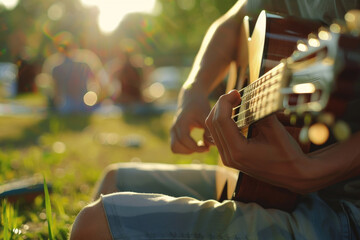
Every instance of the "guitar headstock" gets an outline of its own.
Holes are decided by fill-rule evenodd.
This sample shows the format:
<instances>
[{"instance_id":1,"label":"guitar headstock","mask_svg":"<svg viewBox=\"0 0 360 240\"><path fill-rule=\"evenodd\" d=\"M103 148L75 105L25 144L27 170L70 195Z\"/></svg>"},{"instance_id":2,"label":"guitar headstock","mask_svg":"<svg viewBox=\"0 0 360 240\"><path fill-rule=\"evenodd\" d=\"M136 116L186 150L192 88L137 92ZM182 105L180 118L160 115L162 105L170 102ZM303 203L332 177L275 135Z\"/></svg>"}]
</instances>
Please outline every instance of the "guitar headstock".
<instances>
[{"instance_id":1,"label":"guitar headstock","mask_svg":"<svg viewBox=\"0 0 360 240\"><path fill-rule=\"evenodd\" d=\"M290 114L293 123L300 119L304 122L304 127L300 135L300 141L305 142L309 140L316 144L321 145L328 139L330 129L338 141L344 140L350 136L351 130L347 123L341 119L345 108L345 102L351 98L359 98L360 90L354 88L356 80L360 82L360 10L351 10L345 16L345 20L335 22L328 27L321 27L318 32L309 34L308 39L297 43L297 50L285 61L287 73L288 82L282 90L283 98L283 105L286 113Z\"/></svg>"}]
</instances>

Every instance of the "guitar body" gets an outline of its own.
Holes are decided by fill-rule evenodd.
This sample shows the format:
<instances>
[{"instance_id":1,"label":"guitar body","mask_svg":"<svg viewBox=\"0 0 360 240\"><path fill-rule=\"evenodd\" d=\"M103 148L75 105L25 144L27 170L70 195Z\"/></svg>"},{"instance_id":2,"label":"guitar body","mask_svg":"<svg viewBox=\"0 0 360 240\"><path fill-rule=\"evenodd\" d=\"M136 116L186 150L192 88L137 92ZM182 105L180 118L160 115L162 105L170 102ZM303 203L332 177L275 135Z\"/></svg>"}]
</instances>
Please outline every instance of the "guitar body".
<instances>
[{"instance_id":1,"label":"guitar body","mask_svg":"<svg viewBox=\"0 0 360 240\"><path fill-rule=\"evenodd\" d=\"M285 17L279 15L267 13L263 10L257 20L254 28L250 35L250 26L249 19L245 17L241 30L237 63L230 67L235 70L236 74L230 73L227 90L242 88L244 85L252 83L269 70L278 65L281 60L290 56L296 48L298 40L306 39L308 34L316 30L321 26L319 22ZM292 211L297 204L298 195L286 189L277 187L258 180L236 170L224 167L226 170L217 173L217 192L219 200L230 199L247 203L252 202L257 203L265 208L272 208L281 209L285 211ZM288 118L283 114L279 113L278 118L284 124L291 135L297 140L301 128L290 126ZM251 126L241 129L241 131L247 138L251 137ZM309 144L301 145L304 152L309 152Z\"/></svg>"}]
</instances>

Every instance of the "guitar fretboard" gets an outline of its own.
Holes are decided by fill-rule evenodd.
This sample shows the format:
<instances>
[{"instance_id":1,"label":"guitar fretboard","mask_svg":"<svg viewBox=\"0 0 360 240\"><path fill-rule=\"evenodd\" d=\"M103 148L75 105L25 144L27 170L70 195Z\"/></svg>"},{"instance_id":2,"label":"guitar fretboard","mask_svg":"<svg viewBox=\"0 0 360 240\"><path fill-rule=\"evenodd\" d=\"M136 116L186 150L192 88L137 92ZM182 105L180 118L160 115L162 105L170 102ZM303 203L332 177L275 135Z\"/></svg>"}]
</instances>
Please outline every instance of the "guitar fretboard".
<instances>
[{"instance_id":1,"label":"guitar fretboard","mask_svg":"<svg viewBox=\"0 0 360 240\"><path fill-rule=\"evenodd\" d=\"M239 128L246 127L255 122L281 109L282 107L282 97L279 89L283 86L284 63L281 63L265 74L263 76L239 91L241 95L241 103L238 107L234 108L234 114L233 118Z\"/></svg>"}]
</instances>

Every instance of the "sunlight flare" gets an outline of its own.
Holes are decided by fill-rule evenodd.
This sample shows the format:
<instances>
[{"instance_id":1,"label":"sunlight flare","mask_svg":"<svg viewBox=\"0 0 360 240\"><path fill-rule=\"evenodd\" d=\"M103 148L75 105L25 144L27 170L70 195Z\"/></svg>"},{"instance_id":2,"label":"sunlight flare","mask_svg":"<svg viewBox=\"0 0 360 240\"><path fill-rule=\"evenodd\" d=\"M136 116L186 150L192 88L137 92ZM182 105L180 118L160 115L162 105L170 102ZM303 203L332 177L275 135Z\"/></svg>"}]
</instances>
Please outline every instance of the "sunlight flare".
<instances>
[{"instance_id":1,"label":"sunlight flare","mask_svg":"<svg viewBox=\"0 0 360 240\"><path fill-rule=\"evenodd\" d=\"M99 11L99 15L98 22L100 28L103 33L110 33L116 29L119 24L126 15L130 13L151 13L154 11L156 0L121 0L123 1L115 0L80 0L84 6L94 6L98 7Z\"/></svg>"},{"instance_id":2,"label":"sunlight flare","mask_svg":"<svg viewBox=\"0 0 360 240\"><path fill-rule=\"evenodd\" d=\"M0 0L0 5L3 5L6 9L10 10L14 9L17 5L18 4L18 0Z\"/></svg>"}]
</instances>

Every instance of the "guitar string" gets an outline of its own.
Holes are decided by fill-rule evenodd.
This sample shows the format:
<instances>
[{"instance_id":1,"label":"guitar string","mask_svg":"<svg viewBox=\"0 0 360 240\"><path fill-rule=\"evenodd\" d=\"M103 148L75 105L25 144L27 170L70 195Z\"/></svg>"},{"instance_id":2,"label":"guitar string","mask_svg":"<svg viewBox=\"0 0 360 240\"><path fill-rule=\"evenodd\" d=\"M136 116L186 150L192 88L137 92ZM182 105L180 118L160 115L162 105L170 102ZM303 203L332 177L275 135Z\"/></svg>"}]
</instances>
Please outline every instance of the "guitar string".
<instances>
[{"instance_id":1,"label":"guitar string","mask_svg":"<svg viewBox=\"0 0 360 240\"><path fill-rule=\"evenodd\" d=\"M264 106L267 105L269 103L273 102L274 104L275 100L274 98L273 100L269 100L264 102L261 106L262 107L258 109L250 115L247 116L236 121L234 119L234 121L239 127L243 127L249 125L262 117L263 117L271 113L275 112L274 110L270 110L270 112L268 113L266 113L266 109L269 109L269 104L268 106ZM247 121L252 118L253 118L251 121ZM262 112L265 112L265 114L262 114Z\"/></svg>"},{"instance_id":2,"label":"guitar string","mask_svg":"<svg viewBox=\"0 0 360 240\"><path fill-rule=\"evenodd\" d=\"M266 100L257 105L261 107L256 107L248 108L241 112L232 116L232 118L234 121L234 122L238 124L241 120L242 121L246 123L247 119L252 118L252 117L256 118L256 114L262 111L264 111L264 108L268 108L271 106L267 105L270 101L274 102L274 104L277 99L273 98L273 100L268 100L268 98L266 98ZM236 121L233 119L236 117L240 117L242 116L246 116ZM320 82L320 81L318 78L317 80L311 81L311 83ZM253 111L250 115L245 114L250 111ZM235 108L237 108L241 107L243 103L240 103L242 104ZM243 124L243 126L250 125L248 124ZM272 88L276 88L277 87L273 85ZM249 102L250 101L245 101L245 103ZM255 119L253 122L259 119ZM252 110L256 109L255 111ZM276 90L278 90L277 88ZM273 110L272 112L274 112ZM251 99L250 100L251 102Z\"/></svg>"},{"instance_id":3,"label":"guitar string","mask_svg":"<svg viewBox=\"0 0 360 240\"><path fill-rule=\"evenodd\" d=\"M269 111L271 113L277 110L276 103L278 102L278 98L273 98L271 99L267 98L255 107L249 108L246 110L241 113L243 114L238 114L233 116L233 119L236 123L243 122L247 123L247 120L251 118L253 118L256 120L258 120L257 116L259 115L260 117L264 116L263 113L264 112L265 114L268 110L269 109L273 109ZM234 117L239 117L241 118L236 121L235 121ZM250 112L250 114L245 114L248 112Z\"/></svg>"},{"instance_id":4,"label":"guitar string","mask_svg":"<svg viewBox=\"0 0 360 240\"><path fill-rule=\"evenodd\" d=\"M278 66L274 68L266 73L261 77L252 83L245 87L237 91L240 93L245 91L246 90L250 89L250 91L240 97L244 99L247 95L251 94L259 88L264 86L264 83L266 86L266 83L276 80L280 73L282 73L282 69L285 67L282 65L278 65ZM240 105L236 107L233 109L235 110L240 107ZM265 79L268 78L270 79Z\"/></svg>"},{"instance_id":5,"label":"guitar string","mask_svg":"<svg viewBox=\"0 0 360 240\"><path fill-rule=\"evenodd\" d=\"M252 100L256 100L261 97L264 93L264 91L268 91L269 87L273 87L278 83L280 83L281 82L276 80L279 80L274 78L268 81L263 83L263 84L256 87L257 88L252 89L244 94L245 95L241 95L242 100L241 104L246 103ZM256 96L248 98L248 96L254 93L254 91ZM237 107L238 109L240 105L234 108L235 111Z\"/></svg>"},{"instance_id":6,"label":"guitar string","mask_svg":"<svg viewBox=\"0 0 360 240\"><path fill-rule=\"evenodd\" d=\"M234 108L232 109L235 111L242 106L250 101L255 101L259 98L262 97L263 94L257 96L249 99L248 100L247 96L252 94L260 88L264 88L268 86L267 85L271 86L276 84L280 82L278 76L279 78L280 73L284 73L283 72L284 65L278 65L278 66L269 71L257 80L245 87L237 91L241 94L241 92L245 92L246 93L241 96L242 99L246 99L247 100L241 102L241 104ZM240 112L236 115L233 116L233 119L241 114L249 110L244 110L246 111ZM321 80L317 79L310 82L314 83ZM270 79L265 79L267 76L268 78L270 74ZM250 91L246 90L250 89Z\"/></svg>"},{"instance_id":7,"label":"guitar string","mask_svg":"<svg viewBox=\"0 0 360 240\"><path fill-rule=\"evenodd\" d=\"M267 83L274 80L278 75L276 75L271 78L272 79L268 79L260 83L263 79L264 78L261 78L252 83L245 87L237 91L240 93L243 92L247 90L251 90L245 93L247 94L242 95L241 97L243 98L255 91L259 88L263 86Z\"/></svg>"},{"instance_id":8,"label":"guitar string","mask_svg":"<svg viewBox=\"0 0 360 240\"><path fill-rule=\"evenodd\" d=\"M269 92L277 90L278 90L279 86L275 85L279 83L278 78L271 78L273 79L269 79L268 81L252 90L246 94L245 94L241 97L246 101L242 101L241 104L234 108L232 109L236 111L239 108L245 104L250 103L253 101L253 103L258 102L257 100L261 99L264 95L268 94ZM260 88L264 87L263 91L254 94L257 94L256 97L251 98L247 98L247 96L248 96L254 92L255 92ZM233 115L233 118L239 116L249 110L247 109L243 111L238 113L235 115ZM273 89L273 88L277 88L274 90Z\"/></svg>"},{"instance_id":9,"label":"guitar string","mask_svg":"<svg viewBox=\"0 0 360 240\"><path fill-rule=\"evenodd\" d=\"M251 83L245 87L237 91L240 93L248 89L252 89L250 93L254 91L259 87L260 87L265 83L268 81L271 81L281 73L283 72L284 65L280 64L278 65L269 71L267 72L258 79ZM248 94L244 94L246 95L240 96L243 98ZM259 85L255 87L255 88L253 87L257 84ZM270 80L265 78L269 78L270 76ZM260 82L263 81L262 83Z\"/></svg>"},{"instance_id":10,"label":"guitar string","mask_svg":"<svg viewBox=\"0 0 360 240\"><path fill-rule=\"evenodd\" d=\"M234 110L241 109L241 107L247 105L245 104L249 104L256 105L252 107L256 109L258 105L262 103L261 102L271 97L278 93L279 87L277 83L277 85L273 84L273 85L268 84L266 89L260 93L257 94L257 96L249 99L246 98L239 106L233 109ZM244 109L246 110L241 110L232 117L234 118L243 114L250 110L248 109ZM270 93L270 97L269 95Z\"/></svg>"}]
</instances>

